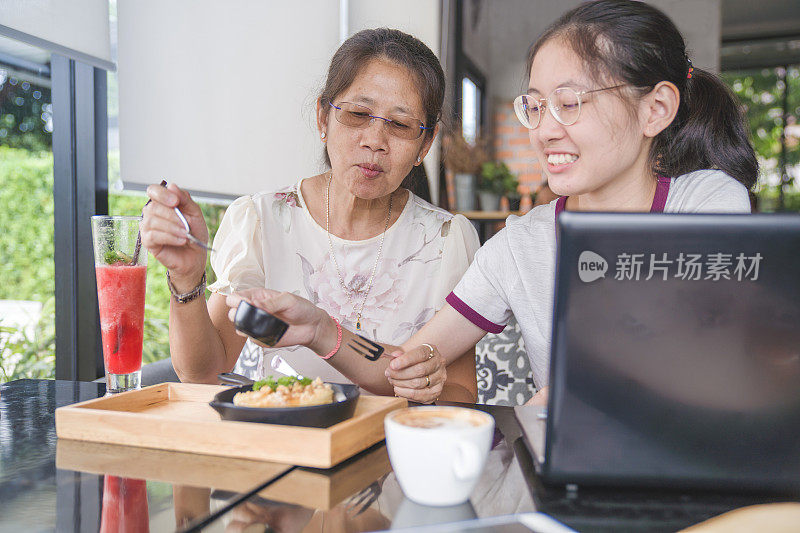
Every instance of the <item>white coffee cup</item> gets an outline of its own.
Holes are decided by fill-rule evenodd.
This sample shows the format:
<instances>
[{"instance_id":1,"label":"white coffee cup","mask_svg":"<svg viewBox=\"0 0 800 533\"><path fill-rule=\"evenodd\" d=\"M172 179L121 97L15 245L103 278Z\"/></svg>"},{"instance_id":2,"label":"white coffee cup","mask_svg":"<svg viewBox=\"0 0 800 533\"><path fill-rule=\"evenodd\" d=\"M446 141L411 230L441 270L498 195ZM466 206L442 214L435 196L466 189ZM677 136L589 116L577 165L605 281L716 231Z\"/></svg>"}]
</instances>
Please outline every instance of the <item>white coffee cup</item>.
<instances>
[{"instance_id":1,"label":"white coffee cup","mask_svg":"<svg viewBox=\"0 0 800 533\"><path fill-rule=\"evenodd\" d=\"M467 501L481 474L490 448L494 429L494 419L488 414L478 410L449 406L425 406L408 408L395 411L386 416L384 423L389 458L398 481L405 495L416 503L432 506L445 506L456 505Z\"/></svg>"}]
</instances>

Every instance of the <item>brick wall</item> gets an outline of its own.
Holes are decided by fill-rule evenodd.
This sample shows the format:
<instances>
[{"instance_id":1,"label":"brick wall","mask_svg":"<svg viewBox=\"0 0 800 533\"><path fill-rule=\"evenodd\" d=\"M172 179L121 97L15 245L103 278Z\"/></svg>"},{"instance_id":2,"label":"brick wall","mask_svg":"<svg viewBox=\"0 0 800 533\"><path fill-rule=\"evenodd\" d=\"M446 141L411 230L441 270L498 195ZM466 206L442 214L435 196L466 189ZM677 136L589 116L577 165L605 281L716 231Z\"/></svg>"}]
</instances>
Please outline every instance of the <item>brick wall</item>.
<instances>
[{"instance_id":1,"label":"brick wall","mask_svg":"<svg viewBox=\"0 0 800 533\"><path fill-rule=\"evenodd\" d=\"M527 129L521 125L514 112L512 103L495 101L493 108L493 128L494 136L493 145L495 158L499 161L505 162L513 173L517 174L520 184L519 190L522 195L536 191L542 181L541 168L531 147Z\"/></svg>"}]
</instances>

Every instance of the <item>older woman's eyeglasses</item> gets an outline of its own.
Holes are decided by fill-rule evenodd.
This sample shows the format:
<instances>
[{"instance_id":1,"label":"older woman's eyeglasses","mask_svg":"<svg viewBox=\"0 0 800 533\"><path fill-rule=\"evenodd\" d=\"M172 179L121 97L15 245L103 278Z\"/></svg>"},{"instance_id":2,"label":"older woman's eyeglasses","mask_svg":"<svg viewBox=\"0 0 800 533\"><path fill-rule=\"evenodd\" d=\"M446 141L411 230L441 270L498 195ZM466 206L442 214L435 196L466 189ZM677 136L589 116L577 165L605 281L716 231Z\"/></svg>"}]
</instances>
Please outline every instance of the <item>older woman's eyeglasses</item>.
<instances>
[{"instance_id":1,"label":"older woman's eyeglasses","mask_svg":"<svg viewBox=\"0 0 800 533\"><path fill-rule=\"evenodd\" d=\"M395 115L388 118L378 116L373 114L372 110L364 106L348 102L340 102L338 106L331 103L328 104L335 110L334 114L338 122L347 126L355 128L363 128L368 126L376 119L382 120L388 133L401 139L412 140L419 138L425 130L433 129L429 127L425 127L421 121L405 115Z\"/></svg>"},{"instance_id":2,"label":"older woman's eyeglasses","mask_svg":"<svg viewBox=\"0 0 800 533\"><path fill-rule=\"evenodd\" d=\"M619 85L587 91L577 91L568 87L556 88L547 98L539 98L529 95L520 95L514 101L514 109L518 119L527 129L536 129L539 125L546 110L549 109L553 117L561 124L567 126L575 124L579 118L584 96L592 93L619 88L625 85Z\"/></svg>"}]
</instances>

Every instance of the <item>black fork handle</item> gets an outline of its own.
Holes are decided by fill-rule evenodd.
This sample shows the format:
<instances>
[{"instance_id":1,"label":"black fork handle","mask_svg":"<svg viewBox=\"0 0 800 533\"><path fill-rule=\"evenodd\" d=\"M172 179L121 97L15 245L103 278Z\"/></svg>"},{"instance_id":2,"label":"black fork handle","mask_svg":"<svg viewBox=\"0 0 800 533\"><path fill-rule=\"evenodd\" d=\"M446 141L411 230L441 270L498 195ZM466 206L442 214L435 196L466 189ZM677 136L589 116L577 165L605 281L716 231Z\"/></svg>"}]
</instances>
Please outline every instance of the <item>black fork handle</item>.
<instances>
[{"instance_id":1,"label":"black fork handle","mask_svg":"<svg viewBox=\"0 0 800 533\"><path fill-rule=\"evenodd\" d=\"M242 375L236 373L230 372L224 373L218 373L218 379L221 384L228 385L242 386L253 385L255 381Z\"/></svg>"}]
</instances>

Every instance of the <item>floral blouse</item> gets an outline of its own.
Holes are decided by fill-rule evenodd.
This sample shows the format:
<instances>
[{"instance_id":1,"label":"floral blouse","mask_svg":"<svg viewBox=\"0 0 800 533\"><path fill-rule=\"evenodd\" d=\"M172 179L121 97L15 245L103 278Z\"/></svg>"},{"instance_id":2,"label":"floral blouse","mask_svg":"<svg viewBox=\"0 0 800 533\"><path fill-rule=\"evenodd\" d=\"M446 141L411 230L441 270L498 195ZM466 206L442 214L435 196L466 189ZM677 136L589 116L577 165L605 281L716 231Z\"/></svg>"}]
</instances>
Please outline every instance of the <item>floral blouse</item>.
<instances>
[{"instance_id":1,"label":"floral blouse","mask_svg":"<svg viewBox=\"0 0 800 533\"><path fill-rule=\"evenodd\" d=\"M208 289L224 294L257 286L294 293L308 299L340 321L343 327L355 330L357 314L373 268L382 235L359 241L351 241L330 236L342 279L338 276L331 257L327 233L312 217L307 208L298 183L276 193L260 193L239 198L228 207L214 240L215 253L210 260L218 279ZM398 220L386 231L382 253L377 266L372 286L363 305L360 333L370 339L400 345L432 318L468 267L479 245L477 232L467 219L436 207L410 193ZM256 379L279 373L271 368L272 357L279 355L301 374L329 381L347 383L347 379L308 348L300 347L272 349L260 347L248 340L238 360L235 371ZM342 282L351 290L352 296L349 302Z\"/></svg>"}]
</instances>

